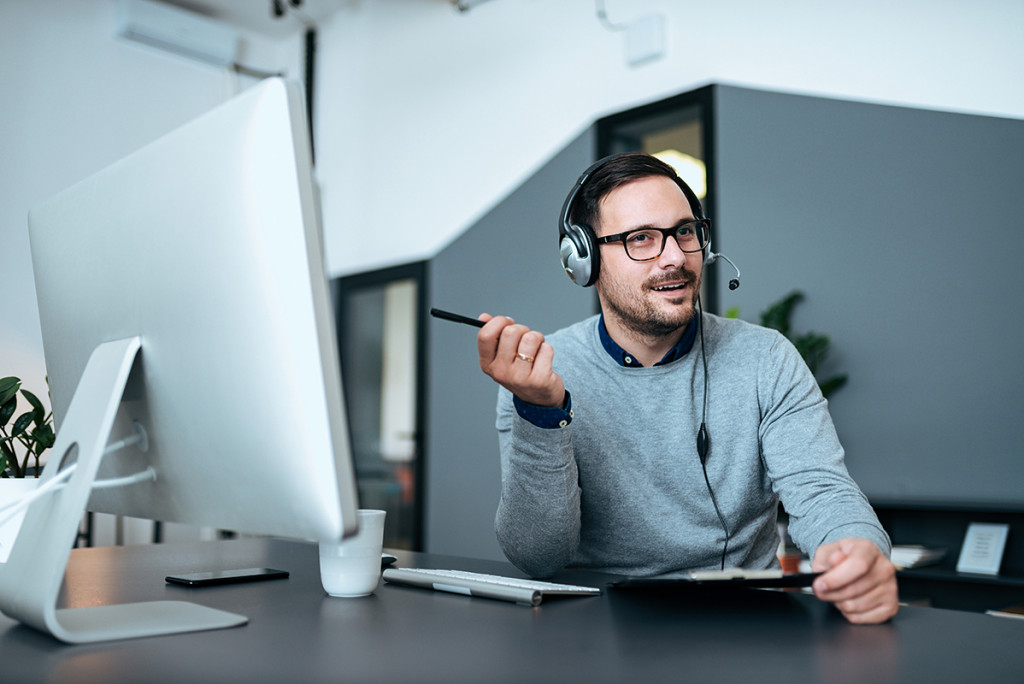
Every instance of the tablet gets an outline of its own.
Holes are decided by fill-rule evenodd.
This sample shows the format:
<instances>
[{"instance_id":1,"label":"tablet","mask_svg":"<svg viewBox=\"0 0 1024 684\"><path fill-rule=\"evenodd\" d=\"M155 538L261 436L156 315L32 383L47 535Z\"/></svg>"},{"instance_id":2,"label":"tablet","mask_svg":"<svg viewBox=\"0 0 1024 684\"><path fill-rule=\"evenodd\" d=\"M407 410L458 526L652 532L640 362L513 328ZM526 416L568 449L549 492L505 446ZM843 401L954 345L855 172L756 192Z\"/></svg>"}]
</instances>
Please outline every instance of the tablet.
<instances>
[{"instance_id":1,"label":"tablet","mask_svg":"<svg viewBox=\"0 0 1024 684\"><path fill-rule=\"evenodd\" d=\"M626 577L610 584L611 588L623 589L636 588L648 588L723 587L774 588L796 588L809 587L821 573L797 573L785 574L781 569L751 570L734 568L718 571L701 571L649 577Z\"/></svg>"}]
</instances>

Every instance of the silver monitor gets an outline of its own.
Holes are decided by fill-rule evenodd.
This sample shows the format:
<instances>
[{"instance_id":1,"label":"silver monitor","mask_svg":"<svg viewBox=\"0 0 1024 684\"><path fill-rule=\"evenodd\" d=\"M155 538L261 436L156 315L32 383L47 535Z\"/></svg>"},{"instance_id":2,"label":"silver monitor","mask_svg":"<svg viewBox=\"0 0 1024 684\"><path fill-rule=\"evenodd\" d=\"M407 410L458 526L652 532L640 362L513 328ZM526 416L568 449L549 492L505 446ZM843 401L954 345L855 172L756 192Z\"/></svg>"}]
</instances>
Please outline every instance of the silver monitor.
<instances>
[{"instance_id":1,"label":"silver monitor","mask_svg":"<svg viewBox=\"0 0 1024 684\"><path fill-rule=\"evenodd\" d=\"M246 619L188 603L168 602L56 610L56 599L84 509L266 535L314 540L340 539L355 531L357 503L329 290L325 272L301 93L297 85L276 78L260 84L33 209L29 216L31 248L57 435L40 487L64 483L31 506L0 578L0 610L65 641L82 642L230 626ZM95 483L126 480L131 483L100 490Z\"/></svg>"}]
</instances>

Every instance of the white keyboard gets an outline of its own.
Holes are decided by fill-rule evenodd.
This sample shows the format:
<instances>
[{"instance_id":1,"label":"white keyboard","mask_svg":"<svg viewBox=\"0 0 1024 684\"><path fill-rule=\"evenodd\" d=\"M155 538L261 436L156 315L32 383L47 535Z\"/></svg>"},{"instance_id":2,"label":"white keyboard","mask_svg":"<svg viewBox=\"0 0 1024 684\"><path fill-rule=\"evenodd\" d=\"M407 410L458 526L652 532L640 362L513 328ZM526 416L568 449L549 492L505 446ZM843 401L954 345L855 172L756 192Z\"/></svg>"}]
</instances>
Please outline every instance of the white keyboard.
<instances>
[{"instance_id":1,"label":"white keyboard","mask_svg":"<svg viewBox=\"0 0 1024 684\"><path fill-rule=\"evenodd\" d=\"M383 571L383 578L386 582L402 584L460 594L508 601L523 605L534 606L539 605L545 595L572 596L591 596L600 594L601 590L593 587L563 584L456 570L389 568Z\"/></svg>"}]
</instances>

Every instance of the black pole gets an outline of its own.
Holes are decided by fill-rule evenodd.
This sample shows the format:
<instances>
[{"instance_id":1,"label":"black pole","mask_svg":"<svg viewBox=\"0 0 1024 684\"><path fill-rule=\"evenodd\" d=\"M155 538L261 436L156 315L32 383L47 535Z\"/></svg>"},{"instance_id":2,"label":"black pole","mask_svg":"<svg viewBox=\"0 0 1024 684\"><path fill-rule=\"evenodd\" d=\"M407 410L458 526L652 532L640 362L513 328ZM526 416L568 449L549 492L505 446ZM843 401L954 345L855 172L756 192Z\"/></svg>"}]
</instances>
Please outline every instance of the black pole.
<instances>
[{"instance_id":1,"label":"black pole","mask_svg":"<svg viewBox=\"0 0 1024 684\"><path fill-rule=\"evenodd\" d=\"M315 154L313 112L314 103L313 103L315 79L315 66L317 35L315 28L308 28L305 34L305 83L307 118L310 138L311 158L315 166Z\"/></svg>"}]
</instances>

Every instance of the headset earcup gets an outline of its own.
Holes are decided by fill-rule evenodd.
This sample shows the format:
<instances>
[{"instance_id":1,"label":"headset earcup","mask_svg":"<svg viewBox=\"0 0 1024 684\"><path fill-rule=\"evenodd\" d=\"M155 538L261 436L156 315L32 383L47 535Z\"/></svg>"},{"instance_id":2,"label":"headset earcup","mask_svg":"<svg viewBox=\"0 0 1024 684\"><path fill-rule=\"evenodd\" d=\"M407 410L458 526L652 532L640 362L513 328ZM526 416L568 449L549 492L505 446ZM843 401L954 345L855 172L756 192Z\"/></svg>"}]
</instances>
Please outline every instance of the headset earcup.
<instances>
[{"instance_id":1,"label":"headset earcup","mask_svg":"<svg viewBox=\"0 0 1024 684\"><path fill-rule=\"evenodd\" d=\"M560 242L560 258L563 268L570 279L578 285L585 287L592 285L597 279L597 254L591 231L584 226L574 225L569 225L565 227L565 234Z\"/></svg>"}]
</instances>

